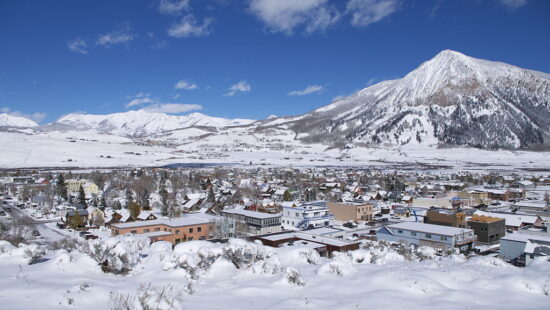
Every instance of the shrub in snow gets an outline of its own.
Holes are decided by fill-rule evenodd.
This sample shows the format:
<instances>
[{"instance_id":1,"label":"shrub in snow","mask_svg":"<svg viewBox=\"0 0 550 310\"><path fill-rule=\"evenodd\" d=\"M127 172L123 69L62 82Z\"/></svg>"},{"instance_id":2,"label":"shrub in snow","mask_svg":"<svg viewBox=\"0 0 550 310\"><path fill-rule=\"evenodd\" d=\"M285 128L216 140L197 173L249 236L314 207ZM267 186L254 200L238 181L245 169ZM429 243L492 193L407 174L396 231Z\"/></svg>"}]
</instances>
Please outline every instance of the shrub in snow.
<instances>
[{"instance_id":1,"label":"shrub in snow","mask_svg":"<svg viewBox=\"0 0 550 310\"><path fill-rule=\"evenodd\" d=\"M12 244L7 241L3 240L0 240L0 254L6 253L7 252L15 248Z\"/></svg>"},{"instance_id":2,"label":"shrub in snow","mask_svg":"<svg viewBox=\"0 0 550 310\"><path fill-rule=\"evenodd\" d=\"M298 286L305 286L305 282L301 277L301 275L297 268L291 267L287 267L285 271L285 273L284 277L288 283Z\"/></svg>"},{"instance_id":3,"label":"shrub in snow","mask_svg":"<svg viewBox=\"0 0 550 310\"><path fill-rule=\"evenodd\" d=\"M28 260L28 264L31 265L39 262L46 253L46 252L41 246L34 244L30 245L25 245L24 253L24 257Z\"/></svg>"},{"instance_id":4,"label":"shrub in snow","mask_svg":"<svg viewBox=\"0 0 550 310\"><path fill-rule=\"evenodd\" d=\"M81 242L78 239L74 238L62 238L64 239L54 241L49 245L49 249L53 251L60 250L64 250L68 252L72 252L81 248L82 246Z\"/></svg>"},{"instance_id":5,"label":"shrub in snow","mask_svg":"<svg viewBox=\"0 0 550 310\"><path fill-rule=\"evenodd\" d=\"M84 245L84 251L101 265L104 272L109 272L117 274L126 274L140 261L142 252L148 248L150 242L148 238L145 238L133 236L124 236L120 237L114 237L102 239L90 240Z\"/></svg>"},{"instance_id":6,"label":"shrub in snow","mask_svg":"<svg viewBox=\"0 0 550 310\"><path fill-rule=\"evenodd\" d=\"M185 290L172 285L154 286L152 284L144 285L142 284L135 294L115 293L110 295L110 309L117 310L161 310L182 309L181 300Z\"/></svg>"},{"instance_id":7,"label":"shrub in snow","mask_svg":"<svg viewBox=\"0 0 550 310\"><path fill-rule=\"evenodd\" d=\"M259 261L263 261L267 259L273 255L273 251L264 246L259 242L252 243L241 239L230 239L226 246L223 249L224 257L233 263L237 269L239 269L247 267L251 267L254 263Z\"/></svg>"}]
</instances>

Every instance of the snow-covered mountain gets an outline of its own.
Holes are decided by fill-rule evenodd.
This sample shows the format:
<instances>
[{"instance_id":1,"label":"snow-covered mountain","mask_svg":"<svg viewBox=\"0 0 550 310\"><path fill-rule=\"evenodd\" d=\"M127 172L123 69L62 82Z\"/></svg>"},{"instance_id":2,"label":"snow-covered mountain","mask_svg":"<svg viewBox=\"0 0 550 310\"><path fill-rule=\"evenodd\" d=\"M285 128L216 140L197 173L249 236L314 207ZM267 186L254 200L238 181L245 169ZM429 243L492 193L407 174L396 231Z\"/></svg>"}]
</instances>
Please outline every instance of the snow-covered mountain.
<instances>
[{"instance_id":1,"label":"snow-covered mountain","mask_svg":"<svg viewBox=\"0 0 550 310\"><path fill-rule=\"evenodd\" d=\"M34 127L39 125L35 122L31 120L24 117L16 116L11 115L6 113L2 113L1 115L0 113L0 127L4 126L7 127Z\"/></svg>"},{"instance_id":2,"label":"snow-covered mountain","mask_svg":"<svg viewBox=\"0 0 550 310\"><path fill-rule=\"evenodd\" d=\"M300 117L264 121L262 127L286 125L295 130L297 138L306 142L319 142L340 145L344 143L387 144L395 145L416 144L434 145L444 143L456 145L466 145L485 148L526 148L543 143L550 133L550 75L520 68L502 63L477 59L446 49L402 78L379 83Z\"/></svg>"},{"instance_id":3,"label":"snow-covered mountain","mask_svg":"<svg viewBox=\"0 0 550 310\"><path fill-rule=\"evenodd\" d=\"M158 113L139 110L103 115L81 114L69 114L62 117L54 123L47 126L48 128L53 129L59 128L77 130L95 130L101 133L105 133L126 136L143 136L160 133L181 128L203 126L219 128L246 125L254 122L254 120L242 119L229 119L212 117L199 113L193 113L181 116L168 115L163 113Z\"/></svg>"}]
</instances>

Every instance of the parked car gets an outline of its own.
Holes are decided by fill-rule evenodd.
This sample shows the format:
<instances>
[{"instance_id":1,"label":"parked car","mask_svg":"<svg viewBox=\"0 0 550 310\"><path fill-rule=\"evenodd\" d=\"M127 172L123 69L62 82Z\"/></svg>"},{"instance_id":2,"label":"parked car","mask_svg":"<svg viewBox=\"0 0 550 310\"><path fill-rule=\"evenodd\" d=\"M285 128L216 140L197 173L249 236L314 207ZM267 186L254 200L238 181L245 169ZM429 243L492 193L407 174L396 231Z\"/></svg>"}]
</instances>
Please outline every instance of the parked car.
<instances>
[{"instance_id":1,"label":"parked car","mask_svg":"<svg viewBox=\"0 0 550 310\"><path fill-rule=\"evenodd\" d=\"M32 235L36 237L41 236L41 233L37 230L33 230Z\"/></svg>"},{"instance_id":2,"label":"parked car","mask_svg":"<svg viewBox=\"0 0 550 310\"><path fill-rule=\"evenodd\" d=\"M0 216L6 216L6 212L5 212L1 210L0 211Z\"/></svg>"},{"instance_id":3,"label":"parked car","mask_svg":"<svg viewBox=\"0 0 550 310\"><path fill-rule=\"evenodd\" d=\"M88 231L83 231L79 233L80 236L84 238L88 235L90 235L92 234Z\"/></svg>"},{"instance_id":4,"label":"parked car","mask_svg":"<svg viewBox=\"0 0 550 310\"><path fill-rule=\"evenodd\" d=\"M11 208L7 207L4 209L6 212L10 212L13 210Z\"/></svg>"},{"instance_id":5,"label":"parked car","mask_svg":"<svg viewBox=\"0 0 550 310\"><path fill-rule=\"evenodd\" d=\"M67 226L63 223L57 223L56 226L61 229L65 229L66 227Z\"/></svg>"},{"instance_id":6,"label":"parked car","mask_svg":"<svg viewBox=\"0 0 550 310\"><path fill-rule=\"evenodd\" d=\"M98 236L94 235L90 233L90 234L85 235L85 237L83 237L87 240L94 239L98 239Z\"/></svg>"}]
</instances>

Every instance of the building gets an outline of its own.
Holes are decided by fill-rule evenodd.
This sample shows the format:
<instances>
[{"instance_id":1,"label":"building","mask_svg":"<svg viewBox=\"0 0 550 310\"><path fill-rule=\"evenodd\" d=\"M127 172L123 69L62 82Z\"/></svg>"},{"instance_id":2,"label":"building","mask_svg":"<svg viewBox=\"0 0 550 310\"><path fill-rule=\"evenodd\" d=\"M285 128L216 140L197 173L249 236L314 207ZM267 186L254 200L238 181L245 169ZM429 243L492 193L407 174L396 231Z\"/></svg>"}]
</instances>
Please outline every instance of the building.
<instances>
[{"instance_id":1,"label":"building","mask_svg":"<svg viewBox=\"0 0 550 310\"><path fill-rule=\"evenodd\" d=\"M512 234L508 234L500 240L500 258L519 266L527 266L533 258L541 256L550 256L550 235L543 236L545 235L521 234L516 233Z\"/></svg>"},{"instance_id":2,"label":"building","mask_svg":"<svg viewBox=\"0 0 550 310\"><path fill-rule=\"evenodd\" d=\"M205 240L209 238L214 231L214 221L205 216L193 215L187 215L187 216L169 219L161 219L146 221L140 221L124 223L115 223L111 225L111 233L113 236L129 234L137 234L146 236L150 238L152 242L159 241L166 241L170 242L174 245L184 241L199 240Z\"/></svg>"},{"instance_id":3,"label":"building","mask_svg":"<svg viewBox=\"0 0 550 310\"><path fill-rule=\"evenodd\" d=\"M437 225L414 222L405 222L401 223L388 225L377 231L376 236L379 241L396 242L402 242L408 245L427 246L443 250L447 250L457 248L462 252L467 252L472 249L477 238L472 229L460 228Z\"/></svg>"},{"instance_id":4,"label":"building","mask_svg":"<svg viewBox=\"0 0 550 310\"><path fill-rule=\"evenodd\" d=\"M327 205L329 209L330 213L334 214L335 219L339 221L373 221L373 204L350 202L341 203L337 202L328 202Z\"/></svg>"},{"instance_id":5,"label":"building","mask_svg":"<svg viewBox=\"0 0 550 310\"><path fill-rule=\"evenodd\" d=\"M261 241L263 245L275 247L299 246L313 248L322 256L327 257L331 257L333 251L340 252L352 251L359 249L360 242L352 242L341 239L318 235L307 233L309 232L284 232L280 233L258 236L257 236L252 239Z\"/></svg>"},{"instance_id":6,"label":"building","mask_svg":"<svg viewBox=\"0 0 550 310\"><path fill-rule=\"evenodd\" d=\"M274 233L281 232L281 213L273 214L239 209L235 209L233 210L222 210L222 216L231 218L235 220L235 223L241 224L245 224L246 228L246 234L255 235Z\"/></svg>"},{"instance_id":7,"label":"building","mask_svg":"<svg viewBox=\"0 0 550 310\"><path fill-rule=\"evenodd\" d=\"M70 180L66 180L65 184L69 193L77 193L80 191L80 187L82 186L84 190L86 196L98 195L99 193L99 187L95 184L88 180L84 179L68 179Z\"/></svg>"},{"instance_id":8,"label":"building","mask_svg":"<svg viewBox=\"0 0 550 310\"><path fill-rule=\"evenodd\" d=\"M315 202L310 202L301 204L298 206L293 203L289 205L283 205L282 225L285 229L296 229L294 228L302 229L324 227L329 226L331 221L334 217L333 215L329 213L329 209L326 202L322 201L317 201Z\"/></svg>"},{"instance_id":9,"label":"building","mask_svg":"<svg viewBox=\"0 0 550 310\"><path fill-rule=\"evenodd\" d=\"M439 208L432 208L427 211L424 217L424 223L429 224L441 225L446 226L466 228L466 215L463 211L454 210Z\"/></svg>"},{"instance_id":10,"label":"building","mask_svg":"<svg viewBox=\"0 0 550 310\"><path fill-rule=\"evenodd\" d=\"M543 222L541 218L536 216L521 214L502 213L479 211L479 210L474 213L477 215L482 215L494 217L505 218L506 229L516 231L521 228L525 226L530 226L532 225L537 226L541 226Z\"/></svg>"},{"instance_id":11,"label":"building","mask_svg":"<svg viewBox=\"0 0 550 310\"><path fill-rule=\"evenodd\" d=\"M482 243L491 244L499 242L501 237L505 236L506 230L505 219L501 218L479 215L474 214L467 222L468 226L472 229L477 237L477 241Z\"/></svg>"}]
</instances>

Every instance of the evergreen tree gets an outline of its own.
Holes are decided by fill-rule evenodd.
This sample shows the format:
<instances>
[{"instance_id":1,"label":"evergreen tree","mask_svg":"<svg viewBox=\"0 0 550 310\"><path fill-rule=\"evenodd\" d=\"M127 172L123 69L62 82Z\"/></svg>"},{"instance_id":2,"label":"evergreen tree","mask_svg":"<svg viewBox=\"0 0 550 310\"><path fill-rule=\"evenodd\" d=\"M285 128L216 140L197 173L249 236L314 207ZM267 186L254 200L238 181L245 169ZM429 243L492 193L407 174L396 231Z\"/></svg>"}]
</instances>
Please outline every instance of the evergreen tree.
<instances>
[{"instance_id":1,"label":"evergreen tree","mask_svg":"<svg viewBox=\"0 0 550 310\"><path fill-rule=\"evenodd\" d=\"M64 174L59 173L57 177L56 184L55 192L57 195L65 200L69 199L68 198L67 187L66 189L65 183L65 179L63 175Z\"/></svg>"},{"instance_id":2,"label":"evergreen tree","mask_svg":"<svg viewBox=\"0 0 550 310\"><path fill-rule=\"evenodd\" d=\"M145 210L150 210L149 197L149 193L147 189L145 189L142 194L140 198L140 203L144 211Z\"/></svg>"},{"instance_id":3,"label":"evergreen tree","mask_svg":"<svg viewBox=\"0 0 550 310\"><path fill-rule=\"evenodd\" d=\"M210 186L209 189L207 200L207 201L211 202L215 202L215 195L213 190L213 186Z\"/></svg>"},{"instance_id":4,"label":"evergreen tree","mask_svg":"<svg viewBox=\"0 0 550 310\"><path fill-rule=\"evenodd\" d=\"M128 203L128 211L129 211L131 216L135 219L138 217L141 211L141 209L138 203L131 201L133 202Z\"/></svg>"},{"instance_id":5,"label":"evergreen tree","mask_svg":"<svg viewBox=\"0 0 550 310\"><path fill-rule=\"evenodd\" d=\"M131 189L129 188L127 188L125 193L126 195L126 208L128 208L129 203L133 202L134 201L133 197L133 193Z\"/></svg>"},{"instance_id":6,"label":"evergreen tree","mask_svg":"<svg viewBox=\"0 0 550 310\"><path fill-rule=\"evenodd\" d=\"M283 200L288 202L289 201L293 200L292 199L290 192L287 190L286 189L283 196Z\"/></svg>"},{"instance_id":7,"label":"evergreen tree","mask_svg":"<svg viewBox=\"0 0 550 310\"><path fill-rule=\"evenodd\" d=\"M85 192L82 185L80 185L79 192L79 194L78 203L82 205L86 208L88 207L86 200L86 197Z\"/></svg>"},{"instance_id":8,"label":"evergreen tree","mask_svg":"<svg viewBox=\"0 0 550 310\"><path fill-rule=\"evenodd\" d=\"M104 195L103 194L100 201L100 205L99 207L103 212L107 207L107 203Z\"/></svg>"},{"instance_id":9,"label":"evergreen tree","mask_svg":"<svg viewBox=\"0 0 550 310\"><path fill-rule=\"evenodd\" d=\"M70 225L74 228L76 228L84 226L83 220L82 219L78 211L79 210L75 210L73 215L70 220Z\"/></svg>"},{"instance_id":10,"label":"evergreen tree","mask_svg":"<svg viewBox=\"0 0 550 310\"><path fill-rule=\"evenodd\" d=\"M116 200L113 204L112 208L114 209L112 210L121 210L122 208L122 206L119 200Z\"/></svg>"}]
</instances>

